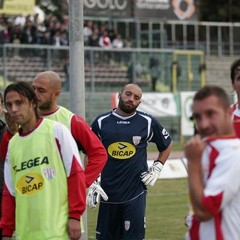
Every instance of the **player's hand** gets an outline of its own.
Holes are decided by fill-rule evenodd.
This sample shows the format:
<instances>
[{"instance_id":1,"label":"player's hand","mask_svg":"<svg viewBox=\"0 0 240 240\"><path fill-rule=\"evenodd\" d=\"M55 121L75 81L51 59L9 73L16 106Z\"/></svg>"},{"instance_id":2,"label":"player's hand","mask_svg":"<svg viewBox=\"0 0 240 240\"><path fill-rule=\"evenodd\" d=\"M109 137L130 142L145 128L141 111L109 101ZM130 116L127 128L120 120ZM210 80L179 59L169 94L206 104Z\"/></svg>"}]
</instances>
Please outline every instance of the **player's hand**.
<instances>
[{"instance_id":1,"label":"player's hand","mask_svg":"<svg viewBox=\"0 0 240 240\"><path fill-rule=\"evenodd\" d=\"M81 236L81 231L80 222L78 220L74 219L69 219L68 222L68 228L69 240L79 240Z\"/></svg>"},{"instance_id":2,"label":"player's hand","mask_svg":"<svg viewBox=\"0 0 240 240\"><path fill-rule=\"evenodd\" d=\"M18 131L19 127L18 125L13 119L7 111L6 109L3 109L3 111L5 115L5 120L8 127L8 131L13 135Z\"/></svg>"},{"instance_id":3,"label":"player's hand","mask_svg":"<svg viewBox=\"0 0 240 240\"><path fill-rule=\"evenodd\" d=\"M198 163L199 165L201 161L201 157L205 147L207 143L207 139L201 139L200 134L199 136L198 134L194 136L185 144L184 149L185 157L187 158L188 162L189 163L196 164Z\"/></svg>"},{"instance_id":4,"label":"player's hand","mask_svg":"<svg viewBox=\"0 0 240 240\"><path fill-rule=\"evenodd\" d=\"M141 173L141 180L146 186L151 185L149 186L154 186L154 185L156 181L160 175L161 171L163 167L163 165L160 161L156 160L155 160L153 164L149 169L148 171Z\"/></svg>"},{"instance_id":5,"label":"player's hand","mask_svg":"<svg viewBox=\"0 0 240 240\"><path fill-rule=\"evenodd\" d=\"M93 208L95 208L96 207L98 202L99 202L99 198L100 196L106 201L108 200L108 196L107 195L100 185L98 180L96 180L89 188L87 196L87 203L88 207Z\"/></svg>"}]
</instances>

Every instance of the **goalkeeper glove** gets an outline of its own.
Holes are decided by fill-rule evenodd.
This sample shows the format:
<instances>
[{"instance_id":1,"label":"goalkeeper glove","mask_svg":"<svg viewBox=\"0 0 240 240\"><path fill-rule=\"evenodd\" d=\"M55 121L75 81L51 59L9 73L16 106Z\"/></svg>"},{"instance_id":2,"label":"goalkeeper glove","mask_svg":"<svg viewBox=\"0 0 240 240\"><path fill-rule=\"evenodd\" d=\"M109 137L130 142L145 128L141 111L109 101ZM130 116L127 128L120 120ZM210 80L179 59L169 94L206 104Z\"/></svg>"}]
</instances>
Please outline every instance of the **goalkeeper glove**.
<instances>
[{"instance_id":1,"label":"goalkeeper glove","mask_svg":"<svg viewBox=\"0 0 240 240\"><path fill-rule=\"evenodd\" d=\"M154 186L154 185L156 181L160 175L161 171L163 167L163 165L160 161L156 160L155 160L153 164L149 169L148 171L141 173L141 180L146 186L151 185L149 186Z\"/></svg>"},{"instance_id":2,"label":"goalkeeper glove","mask_svg":"<svg viewBox=\"0 0 240 240\"><path fill-rule=\"evenodd\" d=\"M95 208L97 204L99 201L99 195L106 201L108 200L108 196L107 195L100 185L98 180L94 181L93 183L89 188L87 196L87 205L91 208Z\"/></svg>"}]
</instances>

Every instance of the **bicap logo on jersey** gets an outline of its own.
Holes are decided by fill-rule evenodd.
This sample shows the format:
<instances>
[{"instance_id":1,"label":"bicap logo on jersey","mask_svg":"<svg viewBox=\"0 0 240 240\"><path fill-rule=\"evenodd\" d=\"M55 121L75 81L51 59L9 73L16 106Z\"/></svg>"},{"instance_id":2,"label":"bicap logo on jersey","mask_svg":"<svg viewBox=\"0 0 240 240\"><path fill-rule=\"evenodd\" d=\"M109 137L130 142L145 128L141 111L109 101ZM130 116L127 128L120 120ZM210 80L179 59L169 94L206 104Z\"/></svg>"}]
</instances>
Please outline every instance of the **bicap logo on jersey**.
<instances>
[{"instance_id":1,"label":"bicap logo on jersey","mask_svg":"<svg viewBox=\"0 0 240 240\"><path fill-rule=\"evenodd\" d=\"M32 174L28 174L21 177L18 182L16 188L19 193L26 196L28 195L32 195L37 193L43 189L44 185L44 180L42 176L40 174L36 173L30 173Z\"/></svg>"},{"instance_id":2,"label":"bicap logo on jersey","mask_svg":"<svg viewBox=\"0 0 240 240\"><path fill-rule=\"evenodd\" d=\"M107 150L108 150L108 154L112 157L118 159L127 159L131 157L136 154L136 150L135 146L127 142L117 142L110 144Z\"/></svg>"}]
</instances>

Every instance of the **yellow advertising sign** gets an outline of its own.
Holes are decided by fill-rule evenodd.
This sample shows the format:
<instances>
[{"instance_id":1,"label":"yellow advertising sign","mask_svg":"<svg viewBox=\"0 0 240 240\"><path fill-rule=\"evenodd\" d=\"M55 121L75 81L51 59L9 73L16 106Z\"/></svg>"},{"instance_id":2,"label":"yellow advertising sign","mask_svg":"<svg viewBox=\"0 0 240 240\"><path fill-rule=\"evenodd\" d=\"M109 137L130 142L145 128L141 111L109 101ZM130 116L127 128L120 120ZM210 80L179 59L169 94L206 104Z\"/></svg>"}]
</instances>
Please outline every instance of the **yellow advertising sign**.
<instances>
[{"instance_id":1,"label":"yellow advertising sign","mask_svg":"<svg viewBox=\"0 0 240 240\"><path fill-rule=\"evenodd\" d=\"M20 15L20 14L24 15L28 15L28 14L32 15L34 14L35 0L0 0L0 14L5 13L3 14L14 15Z\"/></svg>"}]
</instances>

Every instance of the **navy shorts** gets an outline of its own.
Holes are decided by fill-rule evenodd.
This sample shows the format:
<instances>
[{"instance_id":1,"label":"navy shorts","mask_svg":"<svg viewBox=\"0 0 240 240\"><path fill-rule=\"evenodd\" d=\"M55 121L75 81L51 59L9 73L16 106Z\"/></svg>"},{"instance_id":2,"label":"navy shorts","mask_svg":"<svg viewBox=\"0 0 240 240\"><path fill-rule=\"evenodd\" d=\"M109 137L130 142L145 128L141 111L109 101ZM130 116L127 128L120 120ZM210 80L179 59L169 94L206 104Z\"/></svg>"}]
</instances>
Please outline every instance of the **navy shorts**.
<instances>
[{"instance_id":1,"label":"navy shorts","mask_svg":"<svg viewBox=\"0 0 240 240\"><path fill-rule=\"evenodd\" d=\"M99 209L97 226L96 231L96 240L118 240L122 239L127 240L143 240L145 237L145 221L146 199L146 191L142 194L129 202L118 204L100 203Z\"/></svg>"}]
</instances>

